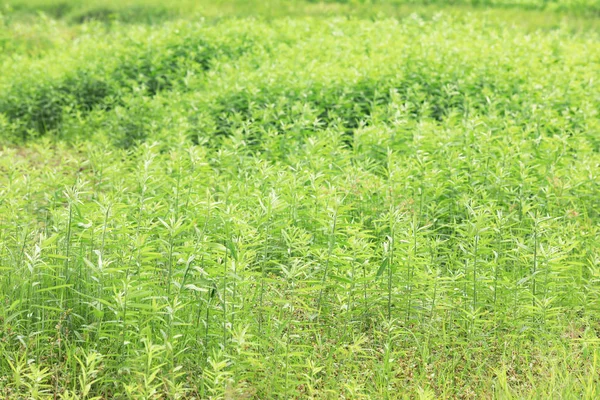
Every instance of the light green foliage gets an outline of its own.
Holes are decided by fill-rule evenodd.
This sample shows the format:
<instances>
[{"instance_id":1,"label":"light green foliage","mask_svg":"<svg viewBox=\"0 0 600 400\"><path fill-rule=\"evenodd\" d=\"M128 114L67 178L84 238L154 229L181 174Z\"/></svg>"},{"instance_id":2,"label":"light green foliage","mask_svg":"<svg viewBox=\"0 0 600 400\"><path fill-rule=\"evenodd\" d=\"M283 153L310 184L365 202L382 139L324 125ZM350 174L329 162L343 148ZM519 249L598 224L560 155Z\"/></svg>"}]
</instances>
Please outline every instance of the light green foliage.
<instances>
[{"instance_id":1,"label":"light green foliage","mask_svg":"<svg viewBox=\"0 0 600 400\"><path fill-rule=\"evenodd\" d=\"M600 0L322 0L265 0L261 1L237 0L180 0L176 2L166 2L158 0L97 0L93 2L82 0L5 0L5 7L20 14L33 14L42 12L52 17L77 23L93 19L106 21L117 20L128 22L154 23L169 19L198 14L207 16L240 15L253 15L276 16L306 14L319 14L343 11L364 13L376 10L381 11L392 12L414 7L452 7L481 9L486 8L532 10L539 10L547 12L586 16L598 16L600 12Z\"/></svg>"},{"instance_id":2,"label":"light green foliage","mask_svg":"<svg viewBox=\"0 0 600 400\"><path fill-rule=\"evenodd\" d=\"M599 32L591 25L583 33L570 23L526 27L499 21L503 11L418 13L398 18L305 17L330 4L290 2L295 17L200 19L175 14L153 25L136 19L86 22L6 12L1 31L14 38L31 25L31 40L2 43L0 86L0 387L0 397L9 399L378 398L597 398L599 394L600 272L600 93L597 76L600 68ZM39 9L41 2L13 1L14 9ZM233 3L222 2L213 8L227 15ZM80 3L63 3L72 16Z\"/></svg>"}]
</instances>

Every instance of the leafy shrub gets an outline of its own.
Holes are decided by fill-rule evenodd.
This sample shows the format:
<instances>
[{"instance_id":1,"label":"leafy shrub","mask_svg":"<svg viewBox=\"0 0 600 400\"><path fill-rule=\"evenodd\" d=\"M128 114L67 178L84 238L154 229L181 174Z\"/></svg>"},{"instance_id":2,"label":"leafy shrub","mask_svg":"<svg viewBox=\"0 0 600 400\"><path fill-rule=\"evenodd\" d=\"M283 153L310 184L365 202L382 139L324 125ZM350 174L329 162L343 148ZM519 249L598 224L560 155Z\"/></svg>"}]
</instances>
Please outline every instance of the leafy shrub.
<instances>
[{"instance_id":1,"label":"leafy shrub","mask_svg":"<svg viewBox=\"0 0 600 400\"><path fill-rule=\"evenodd\" d=\"M186 74L206 72L217 57L238 57L246 51L250 43L246 43L240 48L228 48L227 43L222 47L209 43L201 37L192 34L164 40L159 46L137 45L131 50L116 54L107 67L100 58L96 62L67 71L57 78L40 78L32 83L27 77L10 85L7 92L0 101L0 111L13 121L19 121L27 132L32 130L40 134L60 129L64 114L80 113L85 114L94 108L107 110L122 102L121 98L127 94L135 92L139 95L154 96L160 91L169 90L182 82Z\"/></svg>"}]
</instances>

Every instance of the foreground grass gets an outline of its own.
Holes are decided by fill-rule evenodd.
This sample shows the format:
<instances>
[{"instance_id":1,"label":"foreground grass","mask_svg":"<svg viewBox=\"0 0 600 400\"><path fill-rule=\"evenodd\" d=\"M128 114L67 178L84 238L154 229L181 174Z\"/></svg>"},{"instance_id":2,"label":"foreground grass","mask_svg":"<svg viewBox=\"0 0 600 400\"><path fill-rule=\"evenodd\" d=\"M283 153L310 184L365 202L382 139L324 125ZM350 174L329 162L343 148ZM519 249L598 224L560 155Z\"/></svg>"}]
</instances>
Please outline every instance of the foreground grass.
<instances>
[{"instance_id":1,"label":"foreground grass","mask_svg":"<svg viewBox=\"0 0 600 400\"><path fill-rule=\"evenodd\" d=\"M477 16L446 13L397 19L298 18L163 21L159 26L96 22L74 25L42 17L30 25L44 37L51 28L62 34L37 47L16 46L1 59L0 94L0 310L0 398L164 398L597 398L599 389L600 243L599 227L600 191L599 91L595 77L600 67L598 33L593 29L581 33L564 24L551 29L505 24L488 11ZM9 22L8 31L25 22Z\"/></svg>"}]
</instances>

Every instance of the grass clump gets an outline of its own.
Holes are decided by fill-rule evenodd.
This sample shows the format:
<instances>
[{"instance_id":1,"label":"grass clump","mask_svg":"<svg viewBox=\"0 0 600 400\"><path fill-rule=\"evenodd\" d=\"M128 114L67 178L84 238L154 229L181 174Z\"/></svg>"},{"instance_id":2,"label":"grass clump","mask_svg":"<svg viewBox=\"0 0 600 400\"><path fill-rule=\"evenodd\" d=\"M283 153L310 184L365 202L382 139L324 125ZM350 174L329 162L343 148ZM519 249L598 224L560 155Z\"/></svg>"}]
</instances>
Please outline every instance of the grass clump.
<instances>
[{"instance_id":1,"label":"grass clump","mask_svg":"<svg viewBox=\"0 0 600 400\"><path fill-rule=\"evenodd\" d=\"M118 36L99 34L105 40L95 45L91 43L98 38L94 33L84 41L92 47L84 50L89 55L70 65L55 67L52 74L47 74L48 62L32 61L30 74L23 74L15 69L18 79L7 75L7 88L0 103L0 111L8 120L18 124L20 128L16 135L25 138L59 131L65 116L83 117L94 110L106 111L123 104L123 98L131 95L152 97L161 91L168 91L189 76L205 73L219 57L240 57L251 45L251 37L230 38L227 44L214 37L204 38L194 32L199 25L182 24L149 36L148 28L137 31L137 39L123 37L123 42L115 45L112 41ZM60 58L51 57L52 62L60 62Z\"/></svg>"}]
</instances>

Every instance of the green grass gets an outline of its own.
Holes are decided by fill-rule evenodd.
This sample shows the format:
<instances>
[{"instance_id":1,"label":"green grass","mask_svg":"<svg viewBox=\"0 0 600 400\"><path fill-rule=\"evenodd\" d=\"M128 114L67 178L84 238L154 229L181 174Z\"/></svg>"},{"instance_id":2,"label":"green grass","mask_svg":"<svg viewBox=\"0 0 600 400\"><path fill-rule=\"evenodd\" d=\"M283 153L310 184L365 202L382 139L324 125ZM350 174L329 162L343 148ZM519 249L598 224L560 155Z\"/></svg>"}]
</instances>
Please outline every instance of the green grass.
<instances>
[{"instance_id":1,"label":"green grass","mask_svg":"<svg viewBox=\"0 0 600 400\"><path fill-rule=\"evenodd\" d=\"M58 14L56 2L14 0L2 15L0 27L0 328L0 398L12 399L113 399L420 398L597 398L600 391L600 144L599 35L592 2L480 3L437 4L277 2L278 7L237 3L178 3L178 11L154 2L106 2L110 17L81 18L84 2L64 2ZM127 14L135 5L144 11Z\"/></svg>"},{"instance_id":2,"label":"green grass","mask_svg":"<svg viewBox=\"0 0 600 400\"><path fill-rule=\"evenodd\" d=\"M600 2L596 0L323 0L266 0L261 2L241 0L182 0L170 3L157 0L97 0L91 4L83 0L5 0L5 7L17 12L27 14L45 13L53 17L78 22L88 19L119 19L129 21L155 22L167 18L181 17L194 13L217 16L236 15L288 16L303 13L312 13L321 14L341 11L360 14L422 7L455 7L481 9L489 8L500 9L516 9L524 11L535 10L557 13L586 16L598 16L600 12Z\"/></svg>"}]
</instances>

